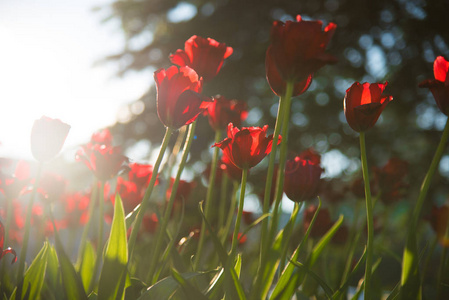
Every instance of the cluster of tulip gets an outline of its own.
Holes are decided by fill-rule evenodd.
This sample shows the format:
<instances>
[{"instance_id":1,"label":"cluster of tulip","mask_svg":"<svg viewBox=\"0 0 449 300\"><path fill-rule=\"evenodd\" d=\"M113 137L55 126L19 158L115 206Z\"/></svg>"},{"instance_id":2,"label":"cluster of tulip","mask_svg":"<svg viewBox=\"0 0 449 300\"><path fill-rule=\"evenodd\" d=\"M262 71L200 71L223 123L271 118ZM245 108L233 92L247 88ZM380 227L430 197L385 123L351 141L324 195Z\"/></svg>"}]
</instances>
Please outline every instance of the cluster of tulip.
<instances>
[{"instance_id":1,"label":"cluster of tulip","mask_svg":"<svg viewBox=\"0 0 449 300\"><path fill-rule=\"evenodd\" d=\"M157 114L167 129L154 165L132 163L114 143L108 129L93 134L90 141L77 151L76 160L85 163L97 181L88 192L66 192L67 181L58 175L42 173L43 165L59 154L71 126L58 120L43 117L35 122L31 136L32 154L40 164L33 180L26 163L19 163L13 175L6 175L7 160L1 160L0 189L3 195L0 229L1 258L8 254L16 256L15 249L3 248L4 242L18 244L19 259L16 267L7 269L3 260L0 272L2 294L11 299L37 298L68 299L226 299L290 299L296 295L345 299L349 290L368 299L378 299L383 294L390 294L390 299L420 299L423 283L417 234L422 206L449 136L449 125L445 127L439 146L426 176L413 212L410 216L407 238L402 259L402 274L397 286L389 291L375 285L376 256L374 236L376 231L375 202L389 203L402 196L407 187L406 178L408 163L394 158L384 167L375 169L375 180L370 180L365 143L365 132L374 126L392 97L382 95L388 83L355 83L347 89L344 101L344 113L349 126L359 134L363 177L354 183L353 193L366 200L366 239L357 264L353 264L360 235L356 214L353 230L343 224L343 216L333 223L328 208L321 209L319 194L325 194L320 155L310 148L290 159L287 155L292 98L307 92L315 73L327 64L336 63L336 58L325 51L337 27L333 22L324 28L321 21L304 21L299 15L295 21L273 22L271 41L266 53L266 78L273 92L280 97L274 133L268 136L269 126L241 127L248 114L246 103L220 95L209 97L202 94L203 85L214 79L234 49L212 39L193 36L169 58L173 65L153 73L157 89ZM204 187L181 179L195 135L196 118L206 115L215 134L212 159ZM268 154L269 158L259 217L255 220L244 208L249 170L258 165ZM422 82L420 86L430 88L441 111L449 115L449 62L439 56L434 63L435 79ZM346 245L342 271L337 280L320 275L314 267L331 241ZM433 224L441 245L448 247L449 207L435 208ZM443 300L447 257L444 249L435 295ZM315 199L319 202L304 209L302 241L296 241L297 217L304 204ZM280 222L283 194L295 204L287 223ZM26 269L26 263L30 242L43 247ZM174 164L163 160L175 132L178 138L172 152ZM252 251L243 248L250 238L254 241ZM19 198L29 199L24 213ZM196 193L198 201L186 201L191 193ZM361 278L358 287L349 289L353 282ZM74 252L78 258L75 264L70 258ZM234 183L229 194L229 179ZM226 129L227 137L222 140L222 133ZM105 224L110 230L107 240ZM64 233L73 233L68 239ZM175 169L176 177L170 177Z\"/></svg>"}]
</instances>

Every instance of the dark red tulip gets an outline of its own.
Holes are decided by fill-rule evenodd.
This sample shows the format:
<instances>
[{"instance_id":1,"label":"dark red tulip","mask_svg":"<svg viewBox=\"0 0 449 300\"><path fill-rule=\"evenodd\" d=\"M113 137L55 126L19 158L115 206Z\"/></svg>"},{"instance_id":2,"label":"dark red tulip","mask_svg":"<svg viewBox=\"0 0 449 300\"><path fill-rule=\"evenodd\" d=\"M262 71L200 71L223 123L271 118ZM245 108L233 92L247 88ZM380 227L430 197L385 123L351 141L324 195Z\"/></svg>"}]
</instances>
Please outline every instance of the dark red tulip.
<instances>
[{"instance_id":1,"label":"dark red tulip","mask_svg":"<svg viewBox=\"0 0 449 300\"><path fill-rule=\"evenodd\" d=\"M214 130L222 130L226 129L229 123L233 123L235 127L240 127L243 120L245 120L248 114L247 107L246 103L238 101L234 99L231 100L224 97L224 96L219 95L214 97L214 101L208 106L206 113L208 115L209 123Z\"/></svg>"},{"instance_id":2,"label":"dark red tulip","mask_svg":"<svg viewBox=\"0 0 449 300\"><path fill-rule=\"evenodd\" d=\"M57 119L53 119L44 116L40 119L35 121L32 129L31 136L31 147L32 153L35 159L41 162L47 161L55 157L61 150L69 131L71 126Z\"/></svg>"},{"instance_id":3,"label":"dark red tulip","mask_svg":"<svg viewBox=\"0 0 449 300\"><path fill-rule=\"evenodd\" d=\"M175 197L174 203L182 203L182 201L186 201L187 200L196 184L195 182L190 182L183 180L179 180L178 186ZM172 189L175 179L171 178L170 186L167 190L166 193L166 197L168 200L171 196Z\"/></svg>"},{"instance_id":4,"label":"dark red tulip","mask_svg":"<svg viewBox=\"0 0 449 300\"><path fill-rule=\"evenodd\" d=\"M224 155L228 156L232 163L241 169L250 169L256 165L267 155L271 152L273 136L265 136L269 125L265 125L263 128L257 127L244 127L240 130L229 123L227 133L228 137L224 140L211 146L214 147L218 147L223 150ZM282 140L279 135L278 144Z\"/></svg>"},{"instance_id":5,"label":"dark red tulip","mask_svg":"<svg viewBox=\"0 0 449 300\"><path fill-rule=\"evenodd\" d=\"M300 155L295 157L296 158L286 161L284 183L284 191L289 199L295 202L299 202L311 199L317 196L321 174L323 170L319 165L320 161L320 156L311 150L307 150Z\"/></svg>"},{"instance_id":6,"label":"dark red tulip","mask_svg":"<svg viewBox=\"0 0 449 300\"><path fill-rule=\"evenodd\" d=\"M431 213L430 223L437 236L438 240L443 247L449 247L449 236L447 236L447 229L449 218L449 205L446 204L440 207L433 206Z\"/></svg>"},{"instance_id":7,"label":"dark red tulip","mask_svg":"<svg viewBox=\"0 0 449 300\"><path fill-rule=\"evenodd\" d=\"M83 161L87 166L99 180L104 181L111 179L117 175L121 171L127 168L128 158L123 155L120 147L109 147L105 145L95 144L90 148L85 146L77 152L77 156L76 157L78 161Z\"/></svg>"},{"instance_id":8,"label":"dark red tulip","mask_svg":"<svg viewBox=\"0 0 449 300\"><path fill-rule=\"evenodd\" d=\"M242 174L242 170L233 163L232 163L230 159L226 154L224 151L223 154L219 164L220 169L225 172L228 177L235 181L240 182L241 180Z\"/></svg>"},{"instance_id":9,"label":"dark red tulip","mask_svg":"<svg viewBox=\"0 0 449 300\"><path fill-rule=\"evenodd\" d=\"M136 163L129 164L130 170L128 173L128 177L129 181L135 182L137 186L141 188L146 189L151 179L151 178L153 171L153 167L152 165ZM156 183L157 185L157 180Z\"/></svg>"},{"instance_id":10,"label":"dark red tulip","mask_svg":"<svg viewBox=\"0 0 449 300\"><path fill-rule=\"evenodd\" d=\"M274 21L271 31L271 43L266 54L269 57L266 59L269 82L274 84L275 88L271 88L279 93L283 86L279 83L281 78L284 81L304 82L302 89L306 89L307 81L311 79L311 75L326 64L332 63L336 62L336 57L325 53L325 50L336 29L335 23L330 23L322 30L322 21L305 21L298 15L296 21L288 21L285 23L278 21Z\"/></svg>"},{"instance_id":11,"label":"dark red tulip","mask_svg":"<svg viewBox=\"0 0 449 300\"><path fill-rule=\"evenodd\" d=\"M317 216L314 224L310 232L310 236L317 238L321 237L333 226L331 219L330 214L327 208L321 208ZM309 205L304 211L304 220L303 227L305 233L308 229L313 217L317 209L316 205Z\"/></svg>"},{"instance_id":12,"label":"dark red tulip","mask_svg":"<svg viewBox=\"0 0 449 300\"><path fill-rule=\"evenodd\" d=\"M265 62L266 72L266 77L271 89L275 94L279 96L283 96L286 92L287 83L282 77L274 63L271 55L269 55L267 50L267 53ZM310 74L307 78L301 81L295 82L293 88L292 97L300 95L306 91L309 87L312 81L313 74Z\"/></svg>"},{"instance_id":13,"label":"dark red tulip","mask_svg":"<svg viewBox=\"0 0 449 300\"><path fill-rule=\"evenodd\" d=\"M156 213L152 213L150 214L146 214L144 215L142 225L143 223L143 228L146 232L151 233L155 233L158 225L158 219Z\"/></svg>"},{"instance_id":14,"label":"dark red tulip","mask_svg":"<svg viewBox=\"0 0 449 300\"><path fill-rule=\"evenodd\" d=\"M449 116L449 62L445 60L441 55L435 59L434 64L434 75L435 79L428 79L420 83L418 87L425 88L429 88L432 93L439 108L445 115Z\"/></svg>"},{"instance_id":15,"label":"dark red tulip","mask_svg":"<svg viewBox=\"0 0 449 300\"><path fill-rule=\"evenodd\" d=\"M14 250L10 247L9 247L5 249L3 248L4 246L4 240L5 230L3 225L1 221L0 223L0 259L4 257L6 254L10 253L14 255L14 257L11 262L11 264L17 261L17 258L15 250Z\"/></svg>"},{"instance_id":16,"label":"dark red tulip","mask_svg":"<svg viewBox=\"0 0 449 300\"><path fill-rule=\"evenodd\" d=\"M210 99L201 95L202 87L202 80L198 78L198 74L194 70L187 66L179 68L175 66L171 66L166 70L162 68L158 70L154 73L154 77L157 89L157 109L159 118L164 125L175 130L183 126L191 123L205 110L210 103Z\"/></svg>"},{"instance_id":17,"label":"dark red tulip","mask_svg":"<svg viewBox=\"0 0 449 300\"><path fill-rule=\"evenodd\" d=\"M386 165L381 168L374 168L374 178L381 192L381 196L380 200L384 203L387 204L401 200L406 193L406 191L409 185L407 184L406 177L408 174L408 162L395 157L388 161Z\"/></svg>"},{"instance_id":18,"label":"dark red tulip","mask_svg":"<svg viewBox=\"0 0 449 300\"><path fill-rule=\"evenodd\" d=\"M65 218L64 218L67 227L76 227L81 226L86 224L88 220L88 207L91 200L91 193L75 192L77 193L70 194L65 196L64 203Z\"/></svg>"},{"instance_id":19,"label":"dark red tulip","mask_svg":"<svg viewBox=\"0 0 449 300\"><path fill-rule=\"evenodd\" d=\"M217 75L225 59L231 55L233 51L232 47L227 47L225 43L220 43L213 39L207 37L207 39L194 35L185 42L184 50L179 49L173 54L169 56L172 63L181 67L188 66L193 69L203 78L204 82L208 82Z\"/></svg>"},{"instance_id":20,"label":"dark red tulip","mask_svg":"<svg viewBox=\"0 0 449 300\"><path fill-rule=\"evenodd\" d=\"M344 112L348 123L352 129L358 132L363 132L374 126L385 107L389 102L393 100L393 96L381 96L388 83L387 81L383 84L379 83L366 83L360 84L359 82L355 82L346 92L344 100Z\"/></svg>"},{"instance_id":21,"label":"dark red tulip","mask_svg":"<svg viewBox=\"0 0 449 300\"><path fill-rule=\"evenodd\" d=\"M137 184L131 181L128 181L118 176L116 186L116 191L120 196L122 200L125 214L132 212L137 205L141 203L144 193L142 189L138 188ZM111 201L114 205L115 201L115 193L111 197Z\"/></svg>"},{"instance_id":22,"label":"dark red tulip","mask_svg":"<svg viewBox=\"0 0 449 300\"><path fill-rule=\"evenodd\" d=\"M28 163L24 161L19 161L16 166L15 172L12 176L0 173L0 192L2 192L7 199L14 199L18 197L22 193L26 190L28 183L32 180L29 176L30 172L30 168Z\"/></svg>"}]
</instances>

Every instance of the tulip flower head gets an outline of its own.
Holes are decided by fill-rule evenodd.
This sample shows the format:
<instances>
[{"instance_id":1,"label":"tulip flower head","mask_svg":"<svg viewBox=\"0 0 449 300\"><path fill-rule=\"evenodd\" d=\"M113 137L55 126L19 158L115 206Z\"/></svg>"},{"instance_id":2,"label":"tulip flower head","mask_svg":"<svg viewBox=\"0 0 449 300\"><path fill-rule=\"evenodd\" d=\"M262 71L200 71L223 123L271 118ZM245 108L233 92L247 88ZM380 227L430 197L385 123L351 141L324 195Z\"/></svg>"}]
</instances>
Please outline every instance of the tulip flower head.
<instances>
[{"instance_id":1,"label":"tulip flower head","mask_svg":"<svg viewBox=\"0 0 449 300\"><path fill-rule=\"evenodd\" d=\"M313 74L319 69L327 64L336 62L336 58L324 52L336 29L336 24L330 23L322 30L322 21L304 21L298 14L296 21L287 21L286 23L279 21L274 21L271 32L271 42L266 54L266 72L268 81L273 91L277 94L283 94L285 91L286 82L291 81L295 82L293 95L298 95L306 90L310 84Z\"/></svg>"},{"instance_id":2,"label":"tulip flower head","mask_svg":"<svg viewBox=\"0 0 449 300\"><path fill-rule=\"evenodd\" d=\"M240 130L229 123L227 133L228 137L224 140L211 146L214 147L218 147L223 150L224 155L228 156L231 162L240 169L249 169L255 166L267 155L271 152L273 136L265 136L269 125L265 125L263 128L257 127L244 127ZM278 143L280 143L281 139L279 135Z\"/></svg>"},{"instance_id":3,"label":"tulip flower head","mask_svg":"<svg viewBox=\"0 0 449 300\"><path fill-rule=\"evenodd\" d=\"M69 131L71 126L57 119L53 119L48 117L42 116L41 119L35 121L32 129L31 136L31 150L33 155L35 159L41 162L48 161L55 157L60 151L64 143Z\"/></svg>"},{"instance_id":4,"label":"tulip flower head","mask_svg":"<svg viewBox=\"0 0 449 300\"><path fill-rule=\"evenodd\" d=\"M363 132L374 126L383 110L388 103L393 100L393 96L381 96L388 83L387 81L383 84L379 83L366 83L360 84L359 82L355 82L346 92L344 100L344 112L349 126L354 130L358 132Z\"/></svg>"},{"instance_id":5,"label":"tulip flower head","mask_svg":"<svg viewBox=\"0 0 449 300\"><path fill-rule=\"evenodd\" d=\"M181 67L172 66L167 69L161 68L154 73L154 77L157 89L157 107L158 115L162 123L167 127L176 130L183 126L191 123L208 107L210 99L201 95L202 87L202 81L194 70L187 66Z\"/></svg>"},{"instance_id":6,"label":"tulip flower head","mask_svg":"<svg viewBox=\"0 0 449 300\"><path fill-rule=\"evenodd\" d=\"M449 116L449 62L445 60L442 56L438 56L434 62L434 74L435 80L428 79L420 83L418 87L425 88L429 88L432 93L439 108L446 116Z\"/></svg>"},{"instance_id":7,"label":"tulip flower head","mask_svg":"<svg viewBox=\"0 0 449 300\"><path fill-rule=\"evenodd\" d=\"M308 150L291 160L286 161L284 184L284 191L289 199L295 202L299 202L311 199L317 196L321 174L323 170L320 166L320 156L310 150Z\"/></svg>"},{"instance_id":8,"label":"tulip flower head","mask_svg":"<svg viewBox=\"0 0 449 300\"><path fill-rule=\"evenodd\" d=\"M214 100L208 107L206 113L209 119L209 123L214 130L222 130L226 129L229 123L233 123L236 127L240 127L243 120L245 120L248 114L247 107L246 103L235 100L228 99L220 95L214 96Z\"/></svg>"},{"instance_id":9,"label":"tulip flower head","mask_svg":"<svg viewBox=\"0 0 449 300\"><path fill-rule=\"evenodd\" d=\"M5 228L4 227L1 221L0 223L0 259L4 257L6 254L10 253L14 255L14 257L11 262L11 264L17 261L16 251L9 247L5 249L3 249L4 243Z\"/></svg>"},{"instance_id":10,"label":"tulip flower head","mask_svg":"<svg viewBox=\"0 0 449 300\"><path fill-rule=\"evenodd\" d=\"M178 49L175 54L170 55L170 59L172 63L181 67L188 66L195 70L199 76L203 78L204 82L208 82L217 75L223 64L224 60L230 56L233 52L232 47L227 47L225 43L220 43L213 39L207 37L207 39L194 35L186 41L184 50Z\"/></svg>"}]
</instances>

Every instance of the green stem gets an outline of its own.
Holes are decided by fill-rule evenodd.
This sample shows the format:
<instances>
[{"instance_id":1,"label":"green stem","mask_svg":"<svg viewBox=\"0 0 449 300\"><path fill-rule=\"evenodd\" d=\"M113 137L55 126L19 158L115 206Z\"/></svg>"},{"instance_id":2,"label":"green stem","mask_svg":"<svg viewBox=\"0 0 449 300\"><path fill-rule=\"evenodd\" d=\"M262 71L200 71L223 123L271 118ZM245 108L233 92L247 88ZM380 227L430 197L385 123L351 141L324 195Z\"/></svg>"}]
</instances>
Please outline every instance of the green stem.
<instances>
[{"instance_id":1,"label":"green stem","mask_svg":"<svg viewBox=\"0 0 449 300\"><path fill-rule=\"evenodd\" d=\"M5 246L9 245L9 227L10 229L13 214L12 209L13 211L13 199L8 197L6 200L7 204L7 209L6 214L7 212L6 220L4 238L4 244ZM2 261L0 276L0 292L2 292L1 285L3 285L4 284L3 279L5 278L4 276L6 269L6 261L4 258Z\"/></svg>"},{"instance_id":2,"label":"green stem","mask_svg":"<svg viewBox=\"0 0 449 300\"><path fill-rule=\"evenodd\" d=\"M405 295L412 297L418 293L421 293L420 283L415 281L415 279L419 280L418 257L418 250L416 232L423 204L428 192L433 177L436 171L441 158L444 152L449 135L449 118L448 118L441 138L439 144L435 153L428 171L423 181L418 198L413 211L412 219L409 226L406 244L404 248L402 265L401 284L403 290L410 291L410 295Z\"/></svg>"},{"instance_id":3,"label":"green stem","mask_svg":"<svg viewBox=\"0 0 449 300\"><path fill-rule=\"evenodd\" d=\"M230 209L229 207L226 223L223 232L221 240L222 244L224 244L228 236L232 222L234 214L236 204L237 200L237 192L239 185L237 181L233 181L233 188L231 202Z\"/></svg>"},{"instance_id":4,"label":"green stem","mask_svg":"<svg viewBox=\"0 0 449 300\"><path fill-rule=\"evenodd\" d=\"M283 97L280 97L279 100L278 109L274 131L273 138L271 153L269 157L269 161L263 201L263 214L268 213L270 206L270 202L274 169L278 145L278 138L281 130L284 111L284 104ZM261 254L263 252L267 236L269 220L269 218L265 218L262 222L261 241Z\"/></svg>"},{"instance_id":5,"label":"green stem","mask_svg":"<svg viewBox=\"0 0 449 300\"><path fill-rule=\"evenodd\" d=\"M227 191L229 178L226 174L222 174L221 186L220 203L219 214L218 223L218 227L220 230L225 226L224 221L226 209L227 199Z\"/></svg>"},{"instance_id":6,"label":"green stem","mask_svg":"<svg viewBox=\"0 0 449 300\"><path fill-rule=\"evenodd\" d=\"M159 277L155 273L156 268L159 260L160 259L159 254L160 254L164 239L171 213L181 175L184 169L192 142L194 138L194 134L197 122L195 120L189 127L186 139L184 146L182 157L179 165L176 177L171 190L170 197L169 201L165 209L164 215L161 221L161 225L159 228L156 239L155 250L151 257L151 261L149 271L147 277L147 282L155 283Z\"/></svg>"},{"instance_id":7,"label":"green stem","mask_svg":"<svg viewBox=\"0 0 449 300\"><path fill-rule=\"evenodd\" d=\"M262 237L260 255L260 262L254 285L254 291L252 294L252 299L258 299L261 288L263 278L264 270L267 264L266 263L268 251L277 229L278 215L279 204L282 198L283 189L284 169L287 153L287 144L288 128L290 117L290 109L294 83L288 81L285 95L280 100L280 113L278 112L278 118L276 121L275 132L277 127L282 127L282 138L278 171L276 186L275 202L271 225L268 236L264 236L264 227L262 227ZM278 137L278 134L274 133L272 151L270 158L270 163L276 153L273 153L273 148L276 144L274 138ZM264 196L264 207L266 206L265 202L266 198ZM277 125L279 121L281 124ZM269 191L271 191L271 184Z\"/></svg>"},{"instance_id":8,"label":"green stem","mask_svg":"<svg viewBox=\"0 0 449 300\"><path fill-rule=\"evenodd\" d=\"M233 235L231 251L230 256L230 260L231 264L233 263L235 258L238 242L238 235L240 228L241 221L243 213L244 200L248 171L248 169L243 169L242 172L242 177L240 191L239 206Z\"/></svg>"},{"instance_id":9,"label":"green stem","mask_svg":"<svg viewBox=\"0 0 449 300\"><path fill-rule=\"evenodd\" d=\"M426 197L433 177L436 171L440 161L445 149L449 134L449 118L448 118L439 144L427 173L422 184L419 196L413 212L413 225L417 225L420 215L423 204Z\"/></svg>"},{"instance_id":10,"label":"green stem","mask_svg":"<svg viewBox=\"0 0 449 300\"><path fill-rule=\"evenodd\" d=\"M89 230L91 226L92 220L92 216L95 205L95 201L97 194L99 191L97 185L93 185L92 192L90 196L90 200L88 210L87 223L84 228L82 234L78 253L77 264L79 267L82 265L82 261L84 257L85 247Z\"/></svg>"},{"instance_id":11,"label":"green stem","mask_svg":"<svg viewBox=\"0 0 449 300\"><path fill-rule=\"evenodd\" d=\"M440 261L438 274L437 283L437 299L443 299L442 294L443 285L444 287L446 284L444 281L445 268L447 259L447 252L448 248L447 247L443 247L441 256Z\"/></svg>"},{"instance_id":12,"label":"green stem","mask_svg":"<svg viewBox=\"0 0 449 300\"><path fill-rule=\"evenodd\" d=\"M371 295L371 280L372 270L373 248L373 207L371 198L370 183L368 168L366 151L365 142L365 133L360 131L360 140L361 158L363 175L365 190L366 207L367 219L367 228L368 232L367 247L366 265L365 272L365 278L364 299L369 299Z\"/></svg>"},{"instance_id":13,"label":"green stem","mask_svg":"<svg viewBox=\"0 0 449 300\"><path fill-rule=\"evenodd\" d=\"M173 131L173 129L167 127L159 153L155 163L153 167L153 171L151 177L150 182L147 188L139 208L135 208L139 210L138 211L136 219L132 227L132 229L128 244L129 254L128 262L131 262L133 254L137 236L137 234L141 226L142 221L149 204L149 199L152 193L158 174L160 166Z\"/></svg>"},{"instance_id":14,"label":"green stem","mask_svg":"<svg viewBox=\"0 0 449 300\"><path fill-rule=\"evenodd\" d=\"M206 219L210 222L211 214L211 210L212 204L211 206L212 199L213 189L215 181L217 162L218 164L219 147L215 147L214 149L211 168L211 172L209 178L209 184L207 190L205 205L205 215ZM199 242L197 247L197 251L195 255L194 263L193 265L195 270L197 269L199 262L201 258L205 240L206 225L203 219L200 233ZM220 142L221 138L221 131L216 129L215 134L215 143Z\"/></svg>"},{"instance_id":15,"label":"green stem","mask_svg":"<svg viewBox=\"0 0 449 300\"><path fill-rule=\"evenodd\" d=\"M282 272L284 269L288 251L291 235L292 234L294 225L295 225L297 216L302 207L304 203L305 202L295 202L294 204L294 208L291 214L289 221L286 225L284 231L284 240L286 241L284 245L283 246L282 252L280 260L280 265L279 270Z\"/></svg>"},{"instance_id":16,"label":"green stem","mask_svg":"<svg viewBox=\"0 0 449 300\"><path fill-rule=\"evenodd\" d=\"M27 210L25 225L25 230L21 252L19 258L19 264L17 278L17 284L22 287L22 282L25 265L26 258L29 239L31 226L31 221L33 205L40 179L43 167L43 163L39 162L37 173L30 198ZM21 290L19 286L17 290Z\"/></svg>"},{"instance_id":17,"label":"green stem","mask_svg":"<svg viewBox=\"0 0 449 300\"><path fill-rule=\"evenodd\" d=\"M103 247L104 225L104 190L105 182L100 180L100 188L98 192L98 204L99 202L98 213L99 216L98 221L98 228L97 245L96 258L93 271L93 275L92 275L88 291L93 291L99 267L101 263L103 251Z\"/></svg>"}]
</instances>

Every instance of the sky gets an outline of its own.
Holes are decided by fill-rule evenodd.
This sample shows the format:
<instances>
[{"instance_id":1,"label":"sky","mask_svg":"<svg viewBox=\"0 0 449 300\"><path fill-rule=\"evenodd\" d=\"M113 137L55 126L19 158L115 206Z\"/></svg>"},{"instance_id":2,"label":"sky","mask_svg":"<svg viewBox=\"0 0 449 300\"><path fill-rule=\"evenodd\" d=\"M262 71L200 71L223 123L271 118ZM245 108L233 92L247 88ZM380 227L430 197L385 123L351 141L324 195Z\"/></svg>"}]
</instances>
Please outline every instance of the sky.
<instances>
[{"instance_id":1,"label":"sky","mask_svg":"<svg viewBox=\"0 0 449 300\"><path fill-rule=\"evenodd\" d=\"M114 75L118 67L117 63L93 65L106 56L117 53L125 46L124 37L120 29L120 23L116 20L105 23L100 21L108 15L108 4L113 0L72 0L68 1L48 0L1 0L0 5L0 132L0 157L10 157L24 159L32 159L29 140L33 121L44 115L53 118L59 119L72 126L63 149L70 149L89 140L92 133L114 123L121 108L139 98L153 83L153 77L151 72L132 73L118 79ZM92 11L95 6L104 7L99 11Z\"/></svg>"}]
</instances>

